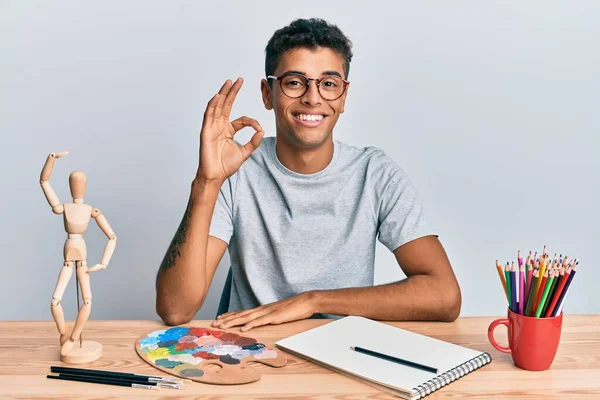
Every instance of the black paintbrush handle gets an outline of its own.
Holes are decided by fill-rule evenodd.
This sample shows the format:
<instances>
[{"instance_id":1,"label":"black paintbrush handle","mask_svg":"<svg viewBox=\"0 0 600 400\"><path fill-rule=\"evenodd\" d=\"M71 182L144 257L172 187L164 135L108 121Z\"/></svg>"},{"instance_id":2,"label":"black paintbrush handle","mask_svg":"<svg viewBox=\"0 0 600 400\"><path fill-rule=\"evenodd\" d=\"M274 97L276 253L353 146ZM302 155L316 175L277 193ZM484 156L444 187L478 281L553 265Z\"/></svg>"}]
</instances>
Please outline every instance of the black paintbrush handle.
<instances>
[{"instance_id":1,"label":"black paintbrush handle","mask_svg":"<svg viewBox=\"0 0 600 400\"><path fill-rule=\"evenodd\" d=\"M96 377L86 376L64 375L47 375L47 378L51 379L64 380L83 382L91 383L104 384L118 386L133 387L137 388L152 389L156 389L159 387L152 385L142 384L135 382L127 381L123 379L111 379Z\"/></svg>"}]
</instances>

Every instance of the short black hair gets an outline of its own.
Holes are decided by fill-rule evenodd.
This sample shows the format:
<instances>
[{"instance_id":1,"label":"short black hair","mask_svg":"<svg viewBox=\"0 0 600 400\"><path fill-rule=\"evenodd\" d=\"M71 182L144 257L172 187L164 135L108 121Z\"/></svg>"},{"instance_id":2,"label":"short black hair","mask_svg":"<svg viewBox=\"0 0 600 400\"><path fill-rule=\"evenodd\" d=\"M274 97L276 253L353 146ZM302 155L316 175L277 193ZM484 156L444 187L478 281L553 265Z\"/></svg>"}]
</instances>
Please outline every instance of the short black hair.
<instances>
[{"instance_id":1,"label":"short black hair","mask_svg":"<svg viewBox=\"0 0 600 400\"><path fill-rule=\"evenodd\" d=\"M282 54L289 50L297 48L306 48L312 50L318 47L324 47L329 48L341 55L344 60L343 66L346 80L348 78L352 53L352 42L337 26L319 18L312 18L308 19L296 19L288 25L276 31L269 41L266 47L265 72L266 76L274 74Z\"/></svg>"}]
</instances>

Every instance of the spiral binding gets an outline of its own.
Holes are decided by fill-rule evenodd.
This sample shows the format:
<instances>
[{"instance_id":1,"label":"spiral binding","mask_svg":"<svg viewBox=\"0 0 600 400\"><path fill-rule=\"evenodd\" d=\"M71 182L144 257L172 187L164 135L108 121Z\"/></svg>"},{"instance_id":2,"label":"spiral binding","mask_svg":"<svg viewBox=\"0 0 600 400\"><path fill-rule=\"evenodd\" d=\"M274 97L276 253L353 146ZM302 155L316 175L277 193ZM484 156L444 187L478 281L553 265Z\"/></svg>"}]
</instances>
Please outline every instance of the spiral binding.
<instances>
[{"instance_id":1,"label":"spiral binding","mask_svg":"<svg viewBox=\"0 0 600 400\"><path fill-rule=\"evenodd\" d=\"M413 389L413 392L417 392L418 396L414 399L416 400L423 398L456 380L478 369L492 361L490 354L486 352L444 373Z\"/></svg>"}]
</instances>

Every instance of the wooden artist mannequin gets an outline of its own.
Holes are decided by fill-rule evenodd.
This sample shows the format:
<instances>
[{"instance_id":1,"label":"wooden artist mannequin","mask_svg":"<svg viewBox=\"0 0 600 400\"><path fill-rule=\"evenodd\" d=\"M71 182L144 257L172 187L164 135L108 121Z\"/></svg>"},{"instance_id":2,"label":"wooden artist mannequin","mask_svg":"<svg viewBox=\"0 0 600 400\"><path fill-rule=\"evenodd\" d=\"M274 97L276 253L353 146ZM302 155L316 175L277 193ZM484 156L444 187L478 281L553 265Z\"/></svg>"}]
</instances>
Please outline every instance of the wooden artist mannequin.
<instances>
[{"instance_id":1,"label":"wooden artist mannequin","mask_svg":"<svg viewBox=\"0 0 600 400\"><path fill-rule=\"evenodd\" d=\"M80 337L83 327L90 315L92 302L89 273L101 270L107 267L116 246L117 239L107 220L101 213L99 209L95 209L83 202L86 188L86 173L79 171L72 172L69 177L69 184L73 203L60 204L58 198L49 182L56 159L68 154L68 152L50 153L41 173L40 182L44 194L54 213L63 216L67 237L64 247L64 262L51 301L51 312L60 334L61 358L63 362L78 364L94 361L102 356L102 344L92 341L80 341L79 346L75 343ZM76 279L81 288L83 303L82 307L78 310L76 321L70 335L68 335L64 319L63 309L60 303L74 268L76 269ZM104 250L101 261L90 268L87 267L87 253L86 246L83 236L87 228L90 218L94 218L100 228L109 239Z\"/></svg>"}]
</instances>

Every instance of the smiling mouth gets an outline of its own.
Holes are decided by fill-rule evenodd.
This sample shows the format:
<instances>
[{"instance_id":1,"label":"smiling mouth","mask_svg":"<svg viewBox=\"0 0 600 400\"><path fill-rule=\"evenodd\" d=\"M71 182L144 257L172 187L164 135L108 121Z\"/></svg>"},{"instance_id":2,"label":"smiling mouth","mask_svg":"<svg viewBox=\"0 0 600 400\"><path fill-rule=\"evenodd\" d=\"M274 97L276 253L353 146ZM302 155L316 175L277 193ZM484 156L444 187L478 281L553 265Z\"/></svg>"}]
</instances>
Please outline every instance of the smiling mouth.
<instances>
[{"instance_id":1,"label":"smiling mouth","mask_svg":"<svg viewBox=\"0 0 600 400\"><path fill-rule=\"evenodd\" d=\"M294 113L293 116L295 120L299 123L304 126L311 127L315 127L320 125L327 117L326 115L322 114L310 114Z\"/></svg>"}]
</instances>

